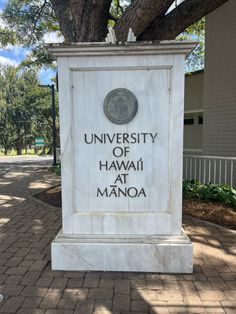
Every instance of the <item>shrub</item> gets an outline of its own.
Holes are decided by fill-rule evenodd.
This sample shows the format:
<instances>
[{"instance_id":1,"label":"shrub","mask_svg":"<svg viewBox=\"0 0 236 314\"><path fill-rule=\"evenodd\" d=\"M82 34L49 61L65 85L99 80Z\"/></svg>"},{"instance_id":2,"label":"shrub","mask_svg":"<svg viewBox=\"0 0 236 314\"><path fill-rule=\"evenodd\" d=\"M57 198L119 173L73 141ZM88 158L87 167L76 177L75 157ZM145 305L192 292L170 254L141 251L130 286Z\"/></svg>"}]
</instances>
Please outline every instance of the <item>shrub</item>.
<instances>
[{"instance_id":1,"label":"shrub","mask_svg":"<svg viewBox=\"0 0 236 314\"><path fill-rule=\"evenodd\" d=\"M209 202L212 201L216 201L220 202L224 204L231 205L236 208L236 190L233 188L227 185L219 185L210 183L206 184L203 184L198 181L192 180L186 180L184 181L183 182L183 197L187 199L197 199Z\"/></svg>"},{"instance_id":2,"label":"shrub","mask_svg":"<svg viewBox=\"0 0 236 314\"><path fill-rule=\"evenodd\" d=\"M61 174L61 163L56 164L58 165L52 166L52 172L56 173L55 174L60 176Z\"/></svg>"}]
</instances>

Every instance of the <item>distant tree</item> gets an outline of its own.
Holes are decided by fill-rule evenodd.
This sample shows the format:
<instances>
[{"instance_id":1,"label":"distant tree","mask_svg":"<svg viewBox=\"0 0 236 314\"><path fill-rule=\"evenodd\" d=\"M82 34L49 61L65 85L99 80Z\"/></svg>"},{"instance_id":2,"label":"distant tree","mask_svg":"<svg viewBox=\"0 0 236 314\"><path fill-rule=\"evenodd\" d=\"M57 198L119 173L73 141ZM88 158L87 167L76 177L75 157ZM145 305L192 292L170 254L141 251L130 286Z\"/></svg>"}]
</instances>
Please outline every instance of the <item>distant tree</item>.
<instances>
[{"instance_id":1,"label":"distant tree","mask_svg":"<svg viewBox=\"0 0 236 314\"><path fill-rule=\"evenodd\" d=\"M50 149L52 142L52 126L51 103L51 99L50 90L42 88L37 78L37 72L30 70L24 71L20 71L16 68L11 66L1 66L0 71L0 144L6 153L12 148L16 149L18 155L20 155L23 147L24 147L28 144L33 144L35 136L41 136L45 138L46 142L46 147Z\"/></svg>"}]
</instances>

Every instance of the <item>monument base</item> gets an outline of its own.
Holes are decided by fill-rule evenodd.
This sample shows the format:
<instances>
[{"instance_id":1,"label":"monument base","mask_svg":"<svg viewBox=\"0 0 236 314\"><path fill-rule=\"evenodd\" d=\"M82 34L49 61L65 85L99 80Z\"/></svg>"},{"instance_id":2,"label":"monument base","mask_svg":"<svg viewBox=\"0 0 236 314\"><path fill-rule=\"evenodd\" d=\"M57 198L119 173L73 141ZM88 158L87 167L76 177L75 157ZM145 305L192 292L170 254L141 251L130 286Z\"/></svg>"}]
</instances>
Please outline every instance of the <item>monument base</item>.
<instances>
[{"instance_id":1,"label":"monument base","mask_svg":"<svg viewBox=\"0 0 236 314\"><path fill-rule=\"evenodd\" d=\"M52 244L52 270L108 271L150 272L175 273L192 273L193 267L192 260L193 252L192 245L184 230L181 236L139 236L141 237L126 235L127 236L98 235L94 236L86 235L81 235L69 236L63 235L60 231Z\"/></svg>"}]
</instances>

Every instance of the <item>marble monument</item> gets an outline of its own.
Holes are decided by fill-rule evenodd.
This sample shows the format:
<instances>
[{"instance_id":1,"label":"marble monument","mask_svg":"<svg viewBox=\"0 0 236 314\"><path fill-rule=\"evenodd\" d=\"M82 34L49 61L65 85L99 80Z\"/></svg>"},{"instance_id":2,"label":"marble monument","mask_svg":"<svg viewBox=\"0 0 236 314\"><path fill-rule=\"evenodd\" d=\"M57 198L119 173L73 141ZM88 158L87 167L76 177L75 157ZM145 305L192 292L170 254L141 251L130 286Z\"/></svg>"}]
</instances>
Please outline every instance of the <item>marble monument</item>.
<instances>
[{"instance_id":1,"label":"marble monument","mask_svg":"<svg viewBox=\"0 0 236 314\"><path fill-rule=\"evenodd\" d=\"M192 244L182 228L182 163L183 141L184 79L185 57L194 49L195 43L182 41L163 41L158 43L146 42L111 43L54 44L48 46L48 50L57 58L59 81L62 176L62 229L52 243L52 269L57 270L84 270L192 273Z\"/></svg>"}]
</instances>

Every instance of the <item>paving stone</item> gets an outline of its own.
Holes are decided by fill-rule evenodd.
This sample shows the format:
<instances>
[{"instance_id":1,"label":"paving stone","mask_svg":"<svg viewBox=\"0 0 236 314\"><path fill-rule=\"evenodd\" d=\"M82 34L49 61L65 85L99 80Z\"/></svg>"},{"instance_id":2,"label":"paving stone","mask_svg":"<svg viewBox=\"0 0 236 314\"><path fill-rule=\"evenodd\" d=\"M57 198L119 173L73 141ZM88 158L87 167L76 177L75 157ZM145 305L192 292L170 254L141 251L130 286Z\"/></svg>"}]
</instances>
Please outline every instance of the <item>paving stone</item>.
<instances>
[{"instance_id":1,"label":"paving stone","mask_svg":"<svg viewBox=\"0 0 236 314\"><path fill-rule=\"evenodd\" d=\"M150 313L153 314L167 314L171 313L169 311L168 303L166 302L156 301L154 305L153 303L152 306L150 308Z\"/></svg>"},{"instance_id":2,"label":"paving stone","mask_svg":"<svg viewBox=\"0 0 236 314\"><path fill-rule=\"evenodd\" d=\"M70 288L78 288L82 287L83 283L83 278L73 278L69 279L69 280L67 284L67 287ZM66 278L62 278L60 279L64 279Z\"/></svg>"},{"instance_id":3,"label":"paving stone","mask_svg":"<svg viewBox=\"0 0 236 314\"><path fill-rule=\"evenodd\" d=\"M27 308L37 308L42 301L43 298L39 297L27 297L24 301L22 305L22 307Z\"/></svg>"},{"instance_id":4,"label":"paving stone","mask_svg":"<svg viewBox=\"0 0 236 314\"><path fill-rule=\"evenodd\" d=\"M46 254L36 253L32 253L32 249L31 252L27 254L24 258L25 260L36 261L40 261L44 259L45 255ZM37 251L38 253L38 248Z\"/></svg>"},{"instance_id":5,"label":"paving stone","mask_svg":"<svg viewBox=\"0 0 236 314\"><path fill-rule=\"evenodd\" d=\"M107 299L112 298L113 294L113 289L109 288L91 288L89 291L88 298L97 299Z\"/></svg>"},{"instance_id":6,"label":"paving stone","mask_svg":"<svg viewBox=\"0 0 236 314\"><path fill-rule=\"evenodd\" d=\"M1 286L4 282L5 283L9 276L8 276L5 274L0 274L0 284Z\"/></svg>"},{"instance_id":7,"label":"paving stone","mask_svg":"<svg viewBox=\"0 0 236 314\"><path fill-rule=\"evenodd\" d=\"M23 257L27 255L30 250L29 248L20 248L22 249L18 249L15 255L16 256L22 256Z\"/></svg>"},{"instance_id":8,"label":"paving stone","mask_svg":"<svg viewBox=\"0 0 236 314\"><path fill-rule=\"evenodd\" d=\"M101 310L95 310L94 309L93 314L120 314L120 312L113 312L115 311L111 312L113 311L107 309L103 310L99 311ZM126 314L126 312L121 313L124 314Z\"/></svg>"},{"instance_id":9,"label":"paving stone","mask_svg":"<svg viewBox=\"0 0 236 314\"><path fill-rule=\"evenodd\" d=\"M213 290L224 290L228 288L226 284L221 278L215 277L213 278L209 278L209 281L211 286Z\"/></svg>"},{"instance_id":10,"label":"paving stone","mask_svg":"<svg viewBox=\"0 0 236 314\"><path fill-rule=\"evenodd\" d=\"M99 299L101 300L96 300L94 308L94 311L98 312L99 311L104 311L111 310L112 308L112 300L110 299Z\"/></svg>"},{"instance_id":11,"label":"paving stone","mask_svg":"<svg viewBox=\"0 0 236 314\"><path fill-rule=\"evenodd\" d=\"M16 313L20 307L24 300L24 297L18 296L14 296L9 298L8 298L4 304L0 307L0 312L7 313Z\"/></svg>"},{"instance_id":12,"label":"paving stone","mask_svg":"<svg viewBox=\"0 0 236 314\"><path fill-rule=\"evenodd\" d=\"M199 291L199 293L201 300L206 301L221 301L226 300L226 297L222 291L212 290L203 290Z\"/></svg>"},{"instance_id":13,"label":"paving stone","mask_svg":"<svg viewBox=\"0 0 236 314\"><path fill-rule=\"evenodd\" d=\"M94 288L98 287L99 282L100 278L100 275L97 273L87 273L85 276L84 282L83 286L88 288Z\"/></svg>"},{"instance_id":14,"label":"paving stone","mask_svg":"<svg viewBox=\"0 0 236 314\"><path fill-rule=\"evenodd\" d=\"M219 273L220 276L223 280L228 281L235 281L236 279L236 271L235 273L231 272L222 272L224 273Z\"/></svg>"},{"instance_id":15,"label":"paving stone","mask_svg":"<svg viewBox=\"0 0 236 314\"><path fill-rule=\"evenodd\" d=\"M211 288L211 286L209 282L205 280L206 281L194 281L194 284L197 290L210 290Z\"/></svg>"},{"instance_id":16,"label":"paving stone","mask_svg":"<svg viewBox=\"0 0 236 314\"><path fill-rule=\"evenodd\" d=\"M222 301L221 303L223 307L227 314L235 314L236 312L236 300L232 301Z\"/></svg>"},{"instance_id":17,"label":"paving stone","mask_svg":"<svg viewBox=\"0 0 236 314\"><path fill-rule=\"evenodd\" d=\"M223 308L220 303L221 302L217 302L203 301L202 304L207 313L213 313L211 314L218 313L225 313L224 309Z\"/></svg>"},{"instance_id":18,"label":"paving stone","mask_svg":"<svg viewBox=\"0 0 236 314\"><path fill-rule=\"evenodd\" d=\"M28 296L43 297L45 296L48 290L47 288L37 287L36 287L29 286L25 287L21 294L23 296Z\"/></svg>"},{"instance_id":19,"label":"paving stone","mask_svg":"<svg viewBox=\"0 0 236 314\"><path fill-rule=\"evenodd\" d=\"M181 301L183 300L183 296L179 291L175 290L158 290L160 291L156 291L156 296L158 300L163 301L173 300L177 301Z\"/></svg>"},{"instance_id":20,"label":"paving stone","mask_svg":"<svg viewBox=\"0 0 236 314\"><path fill-rule=\"evenodd\" d=\"M6 274L11 275L23 275L27 272L28 268L24 267L10 267L6 272Z\"/></svg>"},{"instance_id":21,"label":"paving stone","mask_svg":"<svg viewBox=\"0 0 236 314\"><path fill-rule=\"evenodd\" d=\"M54 182L53 175L41 170L34 172L31 169L25 177L26 171L22 172L20 182L7 187L6 195L20 195L26 199L21 203L12 204L5 210L0 209L1 216L10 219L9 223L1 226L1 234L3 241L0 245L0 284L8 298L0 308L0 313L45 314L61 314L83 313L90 314L114 314L181 313L236 313L236 270L235 253L233 248L236 238L235 234L219 230L208 225L188 218L185 222L187 233L193 238L194 252L194 274L153 274L125 272L104 272L52 271L50 261L50 243L57 233L61 226L61 219L59 211L51 208L28 197L33 192L28 187L36 184L39 191L48 179ZM12 170L10 175L18 174L17 170ZM2 188L0 194L5 192Z\"/></svg>"},{"instance_id":22,"label":"paving stone","mask_svg":"<svg viewBox=\"0 0 236 314\"><path fill-rule=\"evenodd\" d=\"M45 296L44 297L40 305L41 308L52 309L56 308L62 296L62 294L60 290L58 289L49 289Z\"/></svg>"},{"instance_id":23,"label":"paving stone","mask_svg":"<svg viewBox=\"0 0 236 314\"><path fill-rule=\"evenodd\" d=\"M163 280L162 283L163 289L166 290L179 290L179 287L177 281L175 281Z\"/></svg>"},{"instance_id":24,"label":"paving stone","mask_svg":"<svg viewBox=\"0 0 236 314\"><path fill-rule=\"evenodd\" d=\"M22 285L34 285L37 281L41 274L41 272L33 271L28 271L23 278L21 282Z\"/></svg>"},{"instance_id":25,"label":"paving stone","mask_svg":"<svg viewBox=\"0 0 236 314\"><path fill-rule=\"evenodd\" d=\"M232 301L236 300L236 290L224 290L224 294L226 295L227 299L228 300L232 300Z\"/></svg>"},{"instance_id":26,"label":"paving stone","mask_svg":"<svg viewBox=\"0 0 236 314\"><path fill-rule=\"evenodd\" d=\"M114 288L115 288L114 290L115 294L129 294L130 292L130 281L125 279L121 280L123 279L115 279Z\"/></svg>"},{"instance_id":27,"label":"paving stone","mask_svg":"<svg viewBox=\"0 0 236 314\"><path fill-rule=\"evenodd\" d=\"M89 289L85 288L67 288L64 290L63 297L63 298L76 299L83 300L87 298Z\"/></svg>"},{"instance_id":28,"label":"paving stone","mask_svg":"<svg viewBox=\"0 0 236 314\"><path fill-rule=\"evenodd\" d=\"M130 309L130 296L128 295L115 295L113 299L113 305L112 310L115 311L121 311L121 312L125 311L129 311Z\"/></svg>"},{"instance_id":29,"label":"paving stone","mask_svg":"<svg viewBox=\"0 0 236 314\"><path fill-rule=\"evenodd\" d=\"M188 312L188 308L187 307L183 301L176 301L176 299L173 303L173 301L168 301L168 309L170 313L186 313Z\"/></svg>"},{"instance_id":30,"label":"paving stone","mask_svg":"<svg viewBox=\"0 0 236 314\"><path fill-rule=\"evenodd\" d=\"M114 279L101 279L99 285L99 287L104 288L113 288L114 286Z\"/></svg>"},{"instance_id":31,"label":"paving stone","mask_svg":"<svg viewBox=\"0 0 236 314\"><path fill-rule=\"evenodd\" d=\"M16 313L19 314L45 314L45 310L44 309L32 308L22 308Z\"/></svg>"},{"instance_id":32,"label":"paving stone","mask_svg":"<svg viewBox=\"0 0 236 314\"><path fill-rule=\"evenodd\" d=\"M68 280L67 278L55 278L52 283L50 288L55 289L53 288L60 289L64 289L66 287Z\"/></svg>"},{"instance_id":33,"label":"paving stone","mask_svg":"<svg viewBox=\"0 0 236 314\"><path fill-rule=\"evenodd\" d=\"M74 313L79 314L89 314L93 313L94 304L94 300L83 300L78 301L78 302Z\"/></svg>"},{"instance_id":34,"label":"paving stone","mask_svg":"<svg viewBox=\"0 0 236 314\"><path fill-rule=\"evenodd\" d=\"M19 265L19 267L23 267L30 268L32 266L33 262L32 260L23 260Z\"/></svg>"},{"instance_id":35,"label":"paving stone","mask_svg":"<svg viewBox=\"0 0 236 314\"><path fill-rule=\"evenodd\" d=\"M63 309L64 310L56 309L50 309L46 311L45 314L72 314L75 313L71 310L67 310Z\"/></svg>"},{"instance_id":36,"label":"paving stone","mask_svg":"<svg viewBox=\"0 0 236 314\"><path fill-rule=\"evenodd\" d=\"M47 263L47 261L44 261L38 260L34 262L30 269L32 271L41 271L46 267Z\"/></svg>"},{"instance_id":37,"label":"paving stone","mask_svg":"<svg viewBox=\"0 0 236 314\"><path fill-rule=\"evenodd\" d=\"M200 305L202 304L202 300L200 298L198 294L194 294L196 295L184 295L183 298L185 304L190 305Z\"/></svg>"},{"instance_id":38,"label":"paving stone","mask_svg":"<svg viewBox=\"0 0 236 314\"><path fill-rule=\"evenodd\" d=\"M146 289L147 287L147 281L144 279L132 279L131 278L130 283L131 288L142 289Z\"/></svg>"},{"instance_id":39,"label":"paving stone","mask_svg":"<svg viewBox=\"0 0 236 314\"><path fill-rule=\"evenodd\" d=\"M0 258L0 266L3 266L7 263L8 259Z\"/></svg>"},{"instance_id":40,"label":"paving stone","mask_svg":"<svg viewBox=\"0 0 236 314\"><path fill-rule=\"evenodd\" d=\"M7 263L5 263L6 266L11 267L18 266L22 260L24 258L21 256L15 256L17 257L13 257L8 260Z\"/></svg>"},{"instance_id":41,"label":"paving stone","mask_svg":"<svg viewBox=\"0 0 236 314\"><path fill-rule=\"evenodd\" d=\"M227 273L231 272L232 274L232 271L230 267L226 264L222 265L220 267L216 266L215 265L215 269L216 269L218 273Z\"/></svg>"},{"instance_id":42,"label":"paving stone","mask_svg":"<svg viewBox=\"0 0 236 314\"><path fill-rule=\"evenodd\" d=\"M121 272L102 272L101 274L101 278L104 279L122 279L123 277L123 273Z\"/></svg>"},{"instance_id":43,"label":"paving stone","mask_svg":"<svg viewBox=\"0 0 236 314\"><path fill-rule=\"evenodd\" d=\"M50 287L51 284L53 280L53 277L40 277L36 283L36 286L43 287Z\"/></svg>"},{"instance_id":44,"label":"paving stone","mask_svg":"<svg viewBox=\"0 0 236 314\"><path fill-rule=\"evenodd\" d=\"M225 281L225 282L230 289L236 289L236 280L232 281L230 280L228 281L229 280Z\"/></svg>"},{"instance_id":45,"label":"paving stone","mask_svg":"<svg viewBox=\"0 0 236 314\"><path fill-rule=\"evenodd\" d=\"M157 296L156 291L147 289L132 289L131 298L133 300L141 300L157 300Z\"/></svg>"},{"instance_id":46,"label":"paving stone","mask_svg":"<svg viewBox=\"0 0 236 314\"><path fill-rule=\"evenodd\" d=\"M11 284L7 284L0 286L0 292L9 296L16 296L20 295L20 294L24 288L23 286Z\"/></svg>"},{"instance_id":47,"label":"paving stone","mask_svg":"<svg viewBox=\"0 0 236 314\"><path fill-rule=\"evenodd\" d=\"M139 300L134 300L136 301L132 301L131 304L131 310L134 312L142 311L144 312L148 312L149 310L149 306L148 302L143 301Z\"/></svg>"},{"instance_id":48,"label":"paving stone","mask_svg":"<svg viewBox=\"0 0 236 314\"><path fill-rule=\"evenodd\" d=\"M189 281L178 281L178 284L179 290L184 296L187 295L192 295L197 293L196 287L195 287L193 282Z\"/></svg>"},{"instance_id":49,"label":"paving stone","mask_svg":"<svg viewBox=\"0 0 236 314\"><path fill-rule=\"evenodd\" d=\"M47 270L43 270L45 271L42 273L42 276L56 278L62 277L64 276L64 272L60 271Z\"/></svg>"},{"instance_id":50,"label":"paving stone","mask_svg":"<svg viewBox=\"0 0 236 314\"><path fill-rule=\"evenodd\" d=\"M64 273L64 277L71 278L84 278L85 274L85 272L77 271L67 271Z\"/></svg>"},{"instance_id":51,"label":"paving stone","mask_svg":"<svg viewBox=\"0 0 236 314\"><path fill-rule=\"evenodd\" d=\"M5 285L6 284L12 285L10 284L18 285L21 281L23 277L24 276L18 275L10 275L10 277L9 275L5 281Z\"/></svg>"},{"instance_id":52,"label":"paving stone","mask_svg":"<svg viewBox=\"0 0 236 314\"><path fill-rule=\"evenodd\" d=\"M62 298L59 303L58 306L59 309L66 309L73 310L75 308L77 300L70 299L68 298Z\"/></svg>"}]
</instances>

